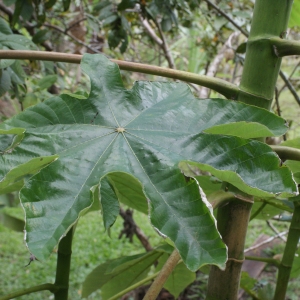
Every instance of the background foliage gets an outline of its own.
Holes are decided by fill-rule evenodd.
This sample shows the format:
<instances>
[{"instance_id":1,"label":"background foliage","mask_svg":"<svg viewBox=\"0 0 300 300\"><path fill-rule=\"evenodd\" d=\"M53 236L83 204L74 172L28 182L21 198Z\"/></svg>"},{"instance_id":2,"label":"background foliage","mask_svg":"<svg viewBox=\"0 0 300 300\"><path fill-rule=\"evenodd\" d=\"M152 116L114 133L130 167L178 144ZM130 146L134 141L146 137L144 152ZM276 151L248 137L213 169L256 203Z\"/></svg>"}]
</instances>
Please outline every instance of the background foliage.
<instances>
[{"instance_id":1,"label":"background foliage","mask_svg":"<svg viewBox=\"0 0 300 300\"><path fill-rule=\"evenodd\" d=\"M9 0L0 2L0 49L57 51L75 53L103 53L109 57L170 67L202 74L211 74L211 67L216 66L215 75L238 85L243 66L244 54L242 48L245 37L231 35L238 29L224 15L217 11L206 1L193 0L189 1L172 0L164 1L94 1L31 1ZM76 98L86 97L89 86L88 78L83 75L78 67L61 63L9 60L0 62L1 74L0 91L2 98L0 104L1 117L3 121L33 105L43 102L53 95L65 92ZM97 250L81 249L86 245L92 247L91 242L85 242L86 234L80 235L80 224L78 230L81 241L75 242L74 249L78 249L78 258L74 257L74 268L81 266L80 277L70 279L76 290L71 291L71 298L75 299L82 293L81 284L86 276L94 267L108 258L112 259L128 253L135 254L139 252L136 239L133 246L116 240L116 231L121 230L120 221L114 230L115 238L109 242L106 236L101 233L102 245L113 241L113 249L123 248L111 255L105 254L107 248L100 245ZM273 110L287 119L291 128L280 140L267 133L272 143L277 143L284 139L290 140L299 136L299 100L292 96L285 83L280 79L277 86L278 91ZM243 30L249 31L254 1L224 1L218 1L218 7ZM270 205L257 201L252 214L255 218L267 220L280 217L288 219L293 205L289 202L275 202ZM11 193L1 196L2 212L1 219L8 223L9 217L15 218L11 223L19 231L23 224L16 225L16 219L20 219L17 194ZM299 86L299 71L297 58L288 58L283 61L283 71L298 92ZM289 38L298 39L299 2L295 1L291 16ZM154 76L129 73L122 71L121 76L126 87L131 87L134 80L154 79ZM35 273L36 278L40 277L39 272L45 276L52 277L51 272L44 272L47 267L34 261L34 270L27 268L25 274ZM3 260L7 264L7 252L14 250L3 242L0 249ZM299 183L300 165L287 162ZM210 95L202 88L192 86L195 95ZM5 291L17 280L12 275L12 280L1 283ZM137 222L143 225L145 217L138 215ZM159 238L153 236L152 246L158 245ZM145 228L148 236L153 234L150 226ZM10 233L3 228L4 241ZM17 261L17 268L23 268L24 262ZM16 251L12 258L18 260L20 252ZM292 276L297 277L297 262ZM292 141L294 147L300 148L299 143ZM91 231L85 224L84 233ZM275 252L280 254L283 249L279 247ZM223 97L211 91L212 96ZM175 296L179 293L170 288ZM285 225L276 225L283 230ZM257 229L263 223L257 222ZM23 286L16 287L15 282L12 290ZM49 268L54 268L49 261ZM101 255L97 254L100 248Z\"/></svg>"}]
</instances>

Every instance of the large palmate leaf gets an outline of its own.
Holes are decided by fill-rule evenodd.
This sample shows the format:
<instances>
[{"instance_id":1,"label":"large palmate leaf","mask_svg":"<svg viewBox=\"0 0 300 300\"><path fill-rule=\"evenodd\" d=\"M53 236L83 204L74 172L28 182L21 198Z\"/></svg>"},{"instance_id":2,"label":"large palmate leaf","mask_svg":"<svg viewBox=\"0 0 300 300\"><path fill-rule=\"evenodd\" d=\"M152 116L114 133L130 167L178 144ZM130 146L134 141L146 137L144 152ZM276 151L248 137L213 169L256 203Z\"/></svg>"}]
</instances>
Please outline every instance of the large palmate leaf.
<instances>
[{"instance_id":1,"label":"large palmate leaf","mask_svg":"<svg viewBox=\"0 0 300 300\"><path fill-rule=\"evenodd\" d=\"M186 84L173 82L136 82L131 90L126 90L123 85L118 67L103 56L97 55L84 55L81 66L84 72L89 75L91 82L91 90L88 99L80 99L67 95L52 98L29 109L1 125L1 129L8 131L18 127L22 133L16 133L17 143L13 143L9 152L5 152L1 157L1 171L5 181L5 173L17 172L35 160L50 158L54 161L28 180L19 194L26 214L26 240L30 250L36 257L43 259L49 255L56 244L83 212L91 206L99 185L101 191L101 180L108 175L109 184L103 185L104 190L109 186L113 186L118 197L118 188L114 176L121 173L134 176L149 202L150 219L155 228L173 241L183 260L191 270L195 270L203 264L214 264L222 266L226 260L226 249L215 227L215 221L211 213L203 193L199 194L199 187L196 180L186 181L177 166L181 160L190 160L207 165L223 174L230 173L225 179L234 185L237 176L244 186L252 185L250 191L272 194L284 193L290 195L296 194L297 189L288 168L279 166L279 160L269 147L257 141L250 141L237 137L202 133L206 128L220 125L219 118L211 122L205 119L206 112L205 107L212 111L227 100L210 100L200 101L195 98ZM285 130L284 122L266 112L270 121L262 126L278 132L278 119L282 124L282 130ZM237 111L225 110L227 117L222 119L223 123L235 122ZM240 110L246 109L247 105L241 105ZM247 121L251 122L254 117L250 115ZM268 186L271 181L273 190ZM119 196L119 200L125 199Z\"/></svg>"}]
</instances>

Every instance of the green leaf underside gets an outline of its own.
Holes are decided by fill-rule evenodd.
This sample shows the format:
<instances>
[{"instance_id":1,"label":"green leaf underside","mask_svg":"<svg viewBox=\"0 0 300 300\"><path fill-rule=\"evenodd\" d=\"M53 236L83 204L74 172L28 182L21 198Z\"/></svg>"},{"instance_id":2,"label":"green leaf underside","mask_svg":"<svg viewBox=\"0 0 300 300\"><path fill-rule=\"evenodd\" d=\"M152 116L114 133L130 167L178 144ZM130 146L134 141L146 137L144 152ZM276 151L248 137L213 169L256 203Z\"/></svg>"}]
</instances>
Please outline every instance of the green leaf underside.
<instances>
[{"instance_id":1,"label":"green leaf underside","mask_svg":"<svg viewBox=\"0 0 300 300\"><path fill-rule=\"evenodd\" d=\"M164 285L165 290L166 289L177 299L180 293L189 285L196 280L196 273L191 271L181 262L182 263L177 264L177 265L173 271L169 276L167 280ZM169 257L169 255L165 253L165 254L158 259L158 264L156 267L156 271L160 271L163 266Z\"/></svg>"},{"instance_id":2,"label":"green leaf underside","mask_svg":"<svg viewBox=\"0 0 300 300\"><path fill-rule=\"evenodd\" d=\"M81 211L92 205L90 197L90 189L95 186L108 174L122 173L136 177L141 184L146 198L150 200L151 221L155 228L173 241L183 260L192 271L204 264L214 264L222 266L226 260L226 249L215 227L215 221L199 194L199 188L196 181L186 182L177 166L181 160L194 160L223 174L229 169L228 182L236 183L236 176L242 186L251 185L250 192L295 194L297 189L287 168L279 168L279 160L269 147L257 141L249 141L233 136L224 136L201 133L205 129L219 124L217 120L213 121L202 120L206 114L202 104L207 102L210 110L227 100L210 100L200 101L195 99L186 83L136 82L131 90L124 89L118 67L103 56L95 55L85 55L82 61L82 68L91 78L91 91L88 99L77 99L68 95L52 98L29 109L1 125L1 128L21 127L26 129L22 142L14 148L11 154L2 155L3 170L8 171L14 166L25 163L33 157L59 155L58 159L30 179L21 191L20 195L26 214L27 243L31 252L40 259L46 258L61 237L77 219ZM235 118L231 116L227 118L229 123Z\"/></svg>"},{"instance_id":3,"label":"green leaf underside","mask_svg":"<svg viewBox=\"0 0 300 300\"><path fill-rule=\"evenodd\" d=\"M145 254L140 254L132 256L118 258L100 265L93 270L86 278L83 284L82 295L83 298L87 297L95 291L101 288L102 293L102 297L104 300L109 298L135 283L145 278L151 267L157 260L160 257L165 253L161 251L154 250Z\"/></svg>"}]
</instances>

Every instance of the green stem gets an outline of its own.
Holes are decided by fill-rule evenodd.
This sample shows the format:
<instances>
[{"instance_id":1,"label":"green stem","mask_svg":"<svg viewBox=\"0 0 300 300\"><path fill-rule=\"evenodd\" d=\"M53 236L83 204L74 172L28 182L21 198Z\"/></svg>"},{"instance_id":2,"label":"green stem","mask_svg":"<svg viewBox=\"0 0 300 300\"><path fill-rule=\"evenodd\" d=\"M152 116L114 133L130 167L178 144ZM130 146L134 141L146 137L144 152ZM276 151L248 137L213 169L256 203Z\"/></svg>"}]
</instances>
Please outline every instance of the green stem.
<instances>
[{"instance_id":1,"label":"green stem","mask_svg":"<svg viewBox=\"0 0 300 300\"><path fill-rule=\"evenodd\" d=\"M7 300L12 299L25 295L36 292L48 290L53 293L59 289L53 284L47 283L45 284L44 284L24 289L8 294L4 296L0 296L0 300Z\"/></svg>"},{"instance_id":2,"label":"green stem","mask_svg":"<svg viewBox=\"0 0 300 300\"><path fill-rule=\"evenodd\" d=\"M262 257L250 256L245 256L245 258L246 260L259 261L274 265L277 267L279 267L280 264L278 260L271 258Z\"/></svg>"},{"instance_id":3,"label":"green stem","mask_svg":"<svg viewBox=\"0 0 300 300\"><path fill-rule=\"evenodd\" d=\"M248 223L251 211L252 203L239 200L233 197L233 199L228 203L218 208L217 221L218 229L224 242L228 248L228 258L225 270L221 270L215 266L211 266L208 285L207 300L226 300L224 299L236 300L238 296L241 269L244 258L244 247Z\"/></svg>"},{"instance_id":4,"label":"green stem","mask_svg":"<svg viewBox=\"0 0 300 300\"><path fill-rule=\"evenodd\" d=\"M300 42L298 41L294 41L286 40L278 37L274 37L270 39L270 40L273 46L275 55L278 57L281 57L293 55L299 55L300 53Z\"/></svg>"},{"instance_id":5,"label":"green stem","mask_svg":"<svg viewBox=\"0 0 300 300\"><path fill-rule=\"evenodd\" d=\"M124 61L111 59L111 60L119 65L120 69L130 71L161 76L169 78L176 79L200 85L213 89L224 96L229 99L235 99L238 97L239 89L237 86L224 80L212 77L205 76L183 71L154 66L145 64ZM53 61L73 63L79 64L82 58L82 55L60 53L56 52L34 51L12 50L0 50L0 59L23 59L38 60Z\"/></svg>"},{"instance_id":6,"label":"green stem","mask_svg":"<svg viewBox=\"0 0 300 300\"><path fill-rule=\"evenodd\" d=\"M283 160L293 160L300 161L300 150L295 148L284 146L270 145L270 146L273 150L273 151L277 153L279 157Z\"/></svg>"},{"instance_id":7,"label":"green stem","mask_svg":"<svg viewBox=\"0 0 300 300\"><path fill-rule=\"evenodd\" d=\"M284 252L279 268L276 289L275 293L274 300L284 300L285 298L286 292L288 285L291 271L294 259L298 244L300 236L300 205L298 204L295 208L287 239Z\"/></svg>"},{"instance_id":8,"label":"green stem","mask_svg":"<svg viewBox=\"0 0 300 300\"><path fill-rule=\"evenodd\" d=\"M56 275L55 284L59 289L54 293L55 297L55 300L68 300L69 278L71 261L72 247L72 242L74 230L73 226L68 232L65 237L62 238L59 244L58 249L57 256L57 260Z\"/></svg>"},{"instance_id":9,"label":"green stem","mask_svg":"<svg viewBox=\"0 0 300 300\"><path fill-rule=\"evenodd\" d=\"M177 250L175 249L170 256L164 265L156 278L150 287L143 299L144 300L155 300L159 294L169 276L172 272L180 260L180 256Z\"/></svg>"},{"instance_id":10,"label":"green stem","mask_svg":"<svg viewBox=\"0 0 300 300\"><path fill-rule=\"evenodd\" d=\"M275 87L281 63L281 59L276 56L274 52L273 45L271 41L272 38L280 37L286 30L293 1L291 0L284 1L280 0L257 0L255 3L251 29L248 41L243 73L240 86L241 91L238 100L250 104L269 109L274 95ZM263 65L263 73L261 68Z\"/></svg>"},{"instance_id":11,"label":"green stem","mask_svg":"<svg viewBox=\"0 0 300 300\"><path fill-rule=\"evenodd\" d=\"M132 285L126 289L125 289L107 300L116 300L120 298L124 295L133 290L141 286L150 281L158 276L159 272L157 272L152 275Z\"/></svg>"},{"instance_id":12,"label":"green stem","mask_svg":"<svg viewBox=\"0 0 300 300\"><path fill-rule=\"evenodd\" d=\"M262 205L256 210L258 211L254 211L256 212L250 217L250 221L254 219L264 208L267 204L265 201L263 204L262 202Z\"/></svg>"}]
</instances>

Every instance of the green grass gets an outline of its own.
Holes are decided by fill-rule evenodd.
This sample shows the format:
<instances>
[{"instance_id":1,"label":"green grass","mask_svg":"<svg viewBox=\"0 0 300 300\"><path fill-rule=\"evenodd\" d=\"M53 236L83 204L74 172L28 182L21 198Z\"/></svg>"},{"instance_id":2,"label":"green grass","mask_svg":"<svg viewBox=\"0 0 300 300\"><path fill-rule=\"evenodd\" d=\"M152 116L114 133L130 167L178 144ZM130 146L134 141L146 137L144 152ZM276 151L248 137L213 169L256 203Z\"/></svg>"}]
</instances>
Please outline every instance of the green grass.
<instances>
[{"instance_id":1,"label":"green grass","mask_svg":"<svg viewBox=\"0 0 300 300\"><path fill-rule=\"evenodd\" d=\"M87 275L98 265L108 260L127 255L133 255L145 251L135 236L131 245L126 238L118 239L119 234L123 227L123 220L119 216L111 231L111 239L104 231L100 212L91 212L80 219L76 229L73 244L73 249L70 280L70 288L69 299L76 300L81 298L82 283ZM27 267L24 266L29 263L29 253L23 240L23 233L11 231L0 224L0 295L2 295L32 286L49 282L53 284L55 276L56 256L54 252L47 261L41 262L35 261ZM269 228L264 220L254 220L250 222L246 243L246 248L252 245L255 241L262 233L271 236L275 235L273 231ZM150 239L150 243L154 246L162 242L162 238L154 231L149 222L148 217L135 211L134 218L137 223ZM20 300L53 299L53 295L49 291L45 291L19 297ZM297 299L293 295L299 295L299 290L296 280L292 280L288 292L290 299ZM267 254L272 255L283 253L284 244L282 243L271 249L267 249ZM267 272L259 280L267 280L274 285L275 281L275 271L268 279ZM196 294L205 292L206 281L207 277L202 278L202 287L194 286L198 291ZM287 230L289 223L273 223L279 231ZM88 299L101 299L99 291L90 296Z\"/></svg>"},{"instance_id":2,"label":"green grass","mask_svg":"<svg viewBox=\"0 0 300 300\"><path fill-rule=\"evenodd\" d=\"M113 259L122 256L138 254L145 251L135 236L131 244L124 238L118 239L119 234L123 227L123 220L119 217L116 222L111 231L111 239L104 231L100 212L92 212L81 218L78 224L74 238L70 279L70 288L69 299L76 300L81 298L81 293L82 283L87 275L98 265L109 259ZM29 263L29 253L23 240L23 233L14 232L0 225L0 296L18 290L45 283L53 283L55 278L56 254L54 253L45 262L34 261L27 267L24 266ZM133 217L149 238L151 245L158 245L162 240L150 225L148 217L140 213L135 212ZM45 291L19 297L18 299L28 300L45 299L53 299L53 295L49 291ZM89 299L100 299L99 293L89 296Z\"/></svg>"}]
</instances>

